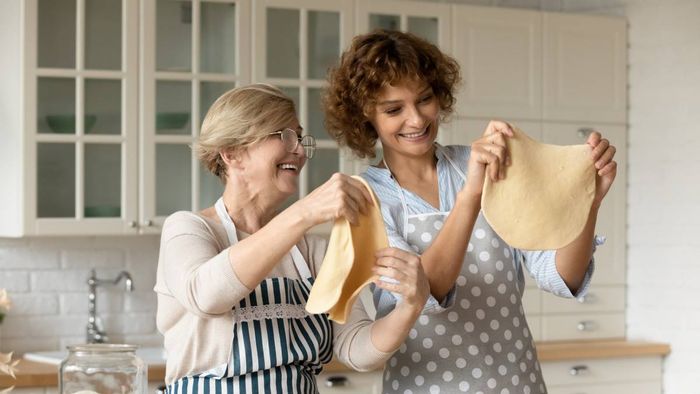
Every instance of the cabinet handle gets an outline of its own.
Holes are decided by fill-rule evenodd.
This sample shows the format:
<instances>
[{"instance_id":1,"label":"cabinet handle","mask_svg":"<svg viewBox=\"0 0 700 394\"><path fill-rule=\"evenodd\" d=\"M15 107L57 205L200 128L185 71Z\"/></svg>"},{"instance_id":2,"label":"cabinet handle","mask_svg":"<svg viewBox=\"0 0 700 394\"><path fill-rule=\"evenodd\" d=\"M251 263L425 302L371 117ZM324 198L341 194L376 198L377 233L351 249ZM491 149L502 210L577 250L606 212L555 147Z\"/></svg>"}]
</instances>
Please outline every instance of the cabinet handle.
<instances>
[{"instance_id":1,"label":"cabinet handle","mask_svg":"<svg viewBox=\"0 0 700 394\"><path fill-rule=\"evenodd\" d=\"M326 379L325 384L328 387L337 387L346 386L348 382L348 381L347 377L343 376L336 375L334 376L330 376Z\"/></svg>"},{"instance_id":2,"label":"cabinet handle","mask_svg":"<svg viewBox=\"0 0 700 394\"><path fill-rule=\"evenodd\" d=\"M595 329L595 322L591 321L579 321L576 327L578 331L594 331Z\"/></svg>"},{"instance_id":3,"label":"cabinet handle","mask_svg":"<svg viewBox=\"0 0 700 394\"><path fill-rule=\"evenodd\" d=\"M577 135L581 138L583 139L586 138L595 130L592 128L582 127L584 128L579 128L577 131Z\"/></svg>"},{"instance_id":4,"label":"cabinet handle","mask_svg":"<svg viewBox=\"0 0 700 394\"><path fill-rule=\"evenodd\" d=\"M137 226L137 222L135 221L130 221L127 223L128 227L132 228L136 228Z\"/></svg>"},{"instance_id":5,"label":"cabinet handle","mask_svg":"<svg viewBox=\"0 0 700 394\"><path fill-rule=\"evenodd\" d=\"M585 365L576 365L572 367L571 367L568 373L572 376L579 376L585 373L589 373L589 368Z\"/></svg>"},{"instance_id":6,"label":"cabinet handle","mask_svg":"<svg viewBox=\"0 0 700 394\"><path fill-rule=\"evenodd\" d=\"M592 304L597 302L598 298L593 293L589 293L585 295L578 298L578 301L583 304Z\"/></svg>"},{"instance_id":7,"label":"cabinet handle","mask_svg":"<svg viewBox=\"0 0 700 394\"><path fill-rule=\"evenodd\" d=\"M149 227L153 226L153 221L151 220L146 220L141 224L145 227Z\"/></svg>"}]
</instances>

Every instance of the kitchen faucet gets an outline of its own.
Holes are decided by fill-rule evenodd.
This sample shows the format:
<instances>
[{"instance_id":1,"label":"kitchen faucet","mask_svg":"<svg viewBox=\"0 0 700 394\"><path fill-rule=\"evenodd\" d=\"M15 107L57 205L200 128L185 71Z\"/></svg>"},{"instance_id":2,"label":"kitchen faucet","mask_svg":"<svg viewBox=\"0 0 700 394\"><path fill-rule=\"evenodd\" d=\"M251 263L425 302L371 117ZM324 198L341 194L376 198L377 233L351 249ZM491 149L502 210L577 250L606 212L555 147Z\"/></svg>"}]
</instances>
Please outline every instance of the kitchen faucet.
<instances>
[{"instance_id":1,"label":"kitchen faucet","mask_svg":"<svg viewBox=\"0 0 700 394\"><path fill-rule=\"evenodd\" d=\"M88 310L88 322L86 331L87 335L87 343L105 343L109 341L106 333L103 328L100 320L97 316L96 307L96 290L97 286L112 285L117 285L123 278L125 282L125 290L129 292L133 291L133 281L130 274L126 271L121 271L115 279L111 280L98 279L93 268L87 281L89 288L88 301L89 299Z\"/></svg>"}]
</instances>

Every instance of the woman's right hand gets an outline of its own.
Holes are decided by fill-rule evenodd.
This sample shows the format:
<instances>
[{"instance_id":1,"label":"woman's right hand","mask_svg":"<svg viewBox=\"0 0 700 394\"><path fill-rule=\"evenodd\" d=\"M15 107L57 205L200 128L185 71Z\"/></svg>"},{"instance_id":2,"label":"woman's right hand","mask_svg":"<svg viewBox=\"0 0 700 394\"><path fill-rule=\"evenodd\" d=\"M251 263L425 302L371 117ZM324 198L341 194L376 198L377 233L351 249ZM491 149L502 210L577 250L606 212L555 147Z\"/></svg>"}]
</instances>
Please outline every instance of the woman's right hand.
<instances>
[{"instance_id":1,"label":"woman's right hand","mask_svg":"<svg viewBox=\"0 0 700 394\"><path fill-rule=\"evenodd\" d=\"M494 181L505 178L505 167L510 164L506 144L506 138L513 136L513 131L511 127L507 122L495 121L490 121L481 137L471 144L471 150L468 163L467 178L463 190L473 195L480 195L482 191L485 176L487 175Z\"/></svg>"},{"instance_id":2,"label":"woman's right hand","mask_svg":"<svg viewBox=\"0 0 700 394\"><path fill-rule=\"evenodd\" d=\"M430 293L430 288L428 280L424 273L420 258L419 256L397 248L389 247L377 251L375 255L377 259L372 271L380 277L392 278L396 283L380 279L375 280L374 284L383 289L400 295L402 300L399 306L409 308L419 314L423 309Z\"/></svg>"},{"instance_id":3,"label":"woman's right hand","mask_svg":"<svg viewBox=\"0 0 700 394\"><path fill-rule=\"evenodd\" d=\"M312 226L328 221L337 219L344 216L351 224L356 225L360 214L367 212L368 206L373 205L371 195L362 182L347 175L340 173L336 173L331 176L329 180L314 190L295 204L301 209L302 215L310 220Z\"/></svg>"}]
</instances>

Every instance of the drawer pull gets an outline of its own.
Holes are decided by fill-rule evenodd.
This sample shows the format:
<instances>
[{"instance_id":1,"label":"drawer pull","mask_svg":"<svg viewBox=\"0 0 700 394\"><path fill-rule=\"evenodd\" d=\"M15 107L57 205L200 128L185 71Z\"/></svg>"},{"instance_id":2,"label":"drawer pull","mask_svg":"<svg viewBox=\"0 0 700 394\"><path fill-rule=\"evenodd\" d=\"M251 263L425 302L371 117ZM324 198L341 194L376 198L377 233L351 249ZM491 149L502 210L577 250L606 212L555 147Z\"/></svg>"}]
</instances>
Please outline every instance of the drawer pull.
<instances>
[{"instance_id":1,"label":"drawer pull","mask_svg":"<svg viewBox=\"0 0 700 394\"><path fill-rule=\"evenodd\" d=\"M572 367L571 367L568 373L572 376L579 376L585 373L589 373L589 368L585 365L576 365Z\"/></svg>"},{"instance_id":2,"label":"drawer pull","mask_svg":"<svg viewBox=\"0 0 700 394\"><path fill-rule=\"evenodd\" d=\"M578 301L583 304L592 304L597 302L598 298L595 294L591 293L585 295L578 298Z\"/></svg>"},{"instance_id":3,"label":"drawer pull","mask_svg":"<svg viewBox=\"0 0 700 394\"><path fill-rule=\"evenodd\" d=\"M584 128L579 128L577 131L577 135L581 138L587 138L591 133L595 131L593 128L589 128L583 127Z\"/></svg>"},{"instance_id":4,"label":"drawer pull","mask_svg":"<svg viewBox=\"0 0 700 394\"><path fill-rule=\"evenodd\" d=\"M595 322L591 321L579 321L577 325L577 330L582 332L591 331L595 331L596 327L596 326Z\"/></svg>"},{"instance_id":5,"label":"drawer pull","mask_svg":"<svg viewBox=\"0 0 700 394\"><path fill-rule=\"evenodd\" d=\"M340 387L345 386L347 385L348 381L347 377L343 376L336 375L334 376L330 376L326 379L325 384L328 387Z\"/></svg>"}]
</instances>

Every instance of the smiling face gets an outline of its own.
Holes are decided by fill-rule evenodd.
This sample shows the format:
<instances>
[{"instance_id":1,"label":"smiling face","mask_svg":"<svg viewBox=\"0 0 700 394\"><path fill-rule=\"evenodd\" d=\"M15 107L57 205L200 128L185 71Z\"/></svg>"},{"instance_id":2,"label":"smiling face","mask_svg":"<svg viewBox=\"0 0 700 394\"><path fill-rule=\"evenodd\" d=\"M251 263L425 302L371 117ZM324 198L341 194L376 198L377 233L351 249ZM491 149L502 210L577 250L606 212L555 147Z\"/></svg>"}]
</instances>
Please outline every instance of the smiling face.
<instances>
[{"instance_id":1,"label":"smiling face","mask_svg":"<svg viewBox=\"0 0 700 394\"><path fill-rule=\"evenodd\" d=\"M288 152L278 133L266 137L260 141L249 146L241 156L240 165L247 184L253 193L263 193L273 199L283 200L297 192L300 172L307 160L302 147L299 143L293 152ZM284 126L297 131L297 135L302 135L302 129L297 119ZM277 130L269 130L273 132Z\"/></svg>"},{"instance_id":2,"label":"smiling face","mask_svg":"<svg viewBox=\"0 0 700 394\"><path fill-rule=\"evenodd\" d=\"M432 151L434 142L437 136L440 106L430 86L421 81L404 81L395 85L387 85L379 92L376 102L375 110L370 120L378 135L385 153L409 156L421 156Z\"/></svg>"}]
</instances>

